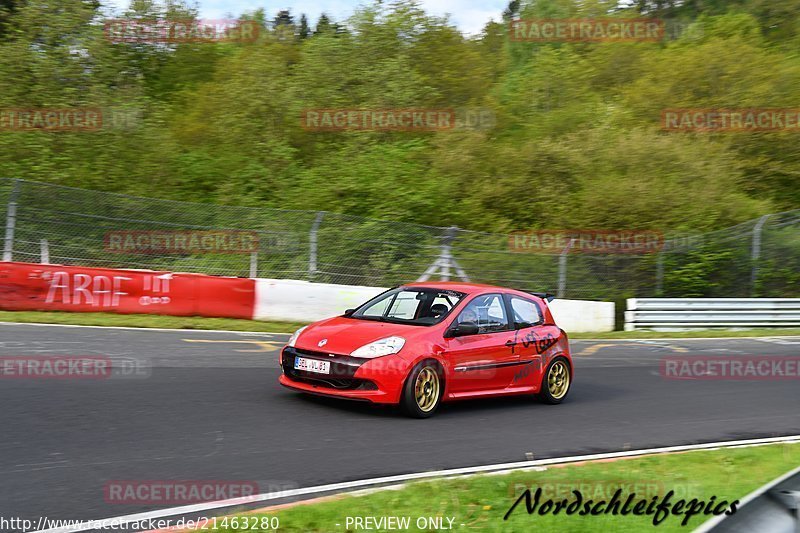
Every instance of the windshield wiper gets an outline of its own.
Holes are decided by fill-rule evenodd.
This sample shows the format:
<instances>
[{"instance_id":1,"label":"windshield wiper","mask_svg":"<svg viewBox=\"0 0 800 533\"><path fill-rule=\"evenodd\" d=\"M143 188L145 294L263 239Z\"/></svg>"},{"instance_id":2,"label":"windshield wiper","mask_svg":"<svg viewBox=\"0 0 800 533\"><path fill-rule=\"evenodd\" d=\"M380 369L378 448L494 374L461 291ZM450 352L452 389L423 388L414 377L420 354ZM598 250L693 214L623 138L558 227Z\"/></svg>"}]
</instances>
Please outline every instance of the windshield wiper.
<instances>
[{"instance_id":1,"label":"windshield wiper","mask_svg":"<svg viewBox=\"0 0 800 533\"><path fill-rule=\"evenodd\" d=\"M350 318L373 321L387 322L389 320L382 316L365 316L361 315L363 316L351 316Z\"/></svg>"}]
</instances>

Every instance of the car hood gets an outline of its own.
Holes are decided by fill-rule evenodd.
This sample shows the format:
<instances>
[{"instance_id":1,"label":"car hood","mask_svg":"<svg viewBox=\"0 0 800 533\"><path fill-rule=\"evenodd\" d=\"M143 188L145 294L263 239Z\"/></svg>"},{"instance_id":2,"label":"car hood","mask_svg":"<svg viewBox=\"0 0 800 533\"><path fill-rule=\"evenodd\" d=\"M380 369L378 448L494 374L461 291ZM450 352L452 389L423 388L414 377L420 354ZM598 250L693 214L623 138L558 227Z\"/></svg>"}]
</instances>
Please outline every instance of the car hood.
<instances>
[{"instance_id":1,"label":"car hood","mask_svg":"<svg viewBox=\"0 0 800 533\"><path fill-rule=\"evenodd\" d=\"M363 345L391 336L400 336L406 339L407 345L410 338L420 335L431 329L425 326L416 326L341 317L336 317L309 325L300 335L295 344L296 348L312 351L323 351L329 353L347 355ZM318 344L324 340L326 341L322 346Z\"/></svg>"}]
</instances>

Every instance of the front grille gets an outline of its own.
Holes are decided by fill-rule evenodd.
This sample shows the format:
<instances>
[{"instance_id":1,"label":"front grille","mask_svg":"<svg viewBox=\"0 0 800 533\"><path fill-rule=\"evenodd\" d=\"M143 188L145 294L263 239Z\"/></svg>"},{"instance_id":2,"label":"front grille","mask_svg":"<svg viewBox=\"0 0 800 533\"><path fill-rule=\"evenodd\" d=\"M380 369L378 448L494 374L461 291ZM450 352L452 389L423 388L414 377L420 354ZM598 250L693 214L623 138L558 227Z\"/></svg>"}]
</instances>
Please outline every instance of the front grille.
<instances>
[{"instance_id":1,"label":"front grille","mask_svg":"<svg viewBox=\"0 0 800 533\"><path fill-rule=\"evenodd\" d=\"M344 358L349 357L344 355L330 354L329 352L321 352L306 350L305 349L291 348L294 353L301 356L308 356L313 358L332 359L331 355L332 355L336 358Z\"/></svg>"},{"instance_id":2,"label":"front grille","mask_svg":"<svg viewBox=\"0 0 800 533\"><path fill-rule=\"evenodd\" d=\"M328 386L335 388L350 388L356 386L352 383L364 381L354 378L356 371L366 360L346 356L323 353L286 347L282 352L281 363L284 373L296 380L307 380L324 383ZM317 360L330 362L330 374L313 373L294 369L295 359L299 356Z\"/></svg>"}]
</instances>

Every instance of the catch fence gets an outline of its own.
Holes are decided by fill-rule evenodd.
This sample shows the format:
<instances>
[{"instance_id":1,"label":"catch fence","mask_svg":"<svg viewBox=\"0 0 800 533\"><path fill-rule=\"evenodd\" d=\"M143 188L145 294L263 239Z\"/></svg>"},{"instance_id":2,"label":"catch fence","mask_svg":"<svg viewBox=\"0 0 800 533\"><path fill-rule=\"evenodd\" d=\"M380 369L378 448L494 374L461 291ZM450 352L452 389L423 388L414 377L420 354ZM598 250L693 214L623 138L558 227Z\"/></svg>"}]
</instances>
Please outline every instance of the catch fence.
<instances>
[{"instance_id":1,"label":"catch fence","mask_svg":"<svg viewBox=\"0 0 800 533\"><path fill-rule=\"evenodd\" d=\"M652 253L591 253L569 246L546 253L521 252L510 245L514 236L367 218L328 212L201 204L131 196L14 179L0 179L0 220L6 221L2 247L4 260L101 267L153 269L230 276L295 279L350 285L391 286L420 279L459 279L554 293L565 298L616 300L633 297L800 297L800 209L769 215L729 228L705 234L670 236ZM153 234L218 232L255 232L255 247L242 253L219 250L172 250L144 253L139 249L111 249L109 235Z\"/></svg>"}]
</instances>

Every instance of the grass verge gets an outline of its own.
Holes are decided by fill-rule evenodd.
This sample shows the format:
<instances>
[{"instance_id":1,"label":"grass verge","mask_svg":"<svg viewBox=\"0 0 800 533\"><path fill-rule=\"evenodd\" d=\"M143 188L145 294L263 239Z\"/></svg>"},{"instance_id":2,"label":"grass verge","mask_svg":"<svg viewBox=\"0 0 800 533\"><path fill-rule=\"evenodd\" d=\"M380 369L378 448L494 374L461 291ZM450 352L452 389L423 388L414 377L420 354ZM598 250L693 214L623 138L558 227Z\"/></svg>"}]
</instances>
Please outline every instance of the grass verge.
<instances>
[{"instance_id":1,"label":"grass verge","mask_svg":"<svg viewBox=\"0 0 800 533\"><path fill-rule=\"evenodd\" d=\"M222 318L186 317L179 317L156 315L127 315L107 313L84 313L24 311L0 311L0 322L42 323L76 325L112 326L176 329L248 331L283 333L292 333L306 323L284 322L270 322ZM800 328L764 328L747 330L707 330L678 332L620 331L600 333L569 333L570 339L601 339L676 338L700 338L800 336Z\"/></svg>"},{"instance_id":2,"label":"grass verge","mask_svg":"<svg viewBox=\"0 0 800 533\"><path fill-rule=\"evenodd\" d=\"M287 322L268 322L223 318L187 317L135 314L126 315L107 313L34 312L24 311L14 312L0 311L0 322L42 323L74 325L115 326L145 328L181 329L194 330L216 330L249 331L281 333L292 333L304 324Z\"/></svg>"},{"instance_id":3,"label":"grass verge","mask_svg":"<svg viewBox=\"0 0 800 533\"><path fill-rule=\"evenodd\" d=\"M253 525L255 517L278 517L279 531L316 532L357 531L365 528L348 527L348 517L410 517L410 531L436 531L430 527L417 527L416 521L422 517L440 517L446 526L451 518L453 531L540 531L577 532L595 531L636 532L652 530L662 532L690 531L712 516L700 514L690 518L685 526L681 525L684 515L669 515L657 526L653 526L653 515L645 516L604 514L593 516L538 514L528 514L523 501L505 521L504 516L518 496L528 487L535 493L537 487L544 489L541 504L548 499L574 501L573 489L580 490L585 499L609 500L617 488L622 489L622 503L633 492L638 494L635 500L659 498L671 490L676 493L671 501L698 499L708 502L715 496L714 504L741 499L750 492L796 467L800 461L800 444L776 444L755 447L657 455L640 458L547 468L543 471L518 472L506 475L485 475L438 481L413 483L399 490L387 490L359 496L345 495L314 503L298 504L267 513L260 512L244 514ZM243 527L222 527L218 518L216 531L246 531ZM266 529L251 529L247 531L270 531Z\"/></svg>"}]
</instances>

